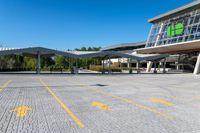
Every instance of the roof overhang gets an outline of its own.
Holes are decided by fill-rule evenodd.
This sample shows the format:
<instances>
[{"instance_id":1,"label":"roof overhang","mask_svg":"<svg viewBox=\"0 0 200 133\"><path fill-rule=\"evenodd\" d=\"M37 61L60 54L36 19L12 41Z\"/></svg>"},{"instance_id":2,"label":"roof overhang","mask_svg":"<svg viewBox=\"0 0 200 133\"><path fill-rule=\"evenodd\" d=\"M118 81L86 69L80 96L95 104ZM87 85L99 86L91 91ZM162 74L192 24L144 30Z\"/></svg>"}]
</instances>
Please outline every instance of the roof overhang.
<instances>
[{"instance_id":1,"label":"roof overhang","mask_svg":"<svg viewBox=\"0 0 200 133\"><path fill-rule=\"evenodd\" d=\"M160 15L155 17L148 20L151 24L152 23L165 19L170 17L177 16L177 15L185 13L200 7L200 0L195 0L197 1L194 1L190 3L175 9Z\"/></svg>"},{"instance_id":2,"label":"roof overhang","mask_svg":"<svg viewBox=\"0 0 200 133\"><path fill-rule=\"evenodd\" d=\"M145 47L146 43L146 41L141 41L143 42L131 43L123 43L114 45L107 47L101 49L101 51L117 51L130 50L131 48L131 50L139 48Z\"/></svg>"},{"instance_id":3,"label":"roof overhang","mask_svg":"<svg viewBox=\"0 0 200 133\"><path fill-rule=\"evenodd\" d=\"M66 57L77 58L91 58L102 59L119 58L129 58L133 60L140 61L146 60L148 61L155 60L159 60L164 58L168 56L169 55L141 55L134 53L123 53L115 51L99 51L93 52L95 51L90 52L86 51L85 52L75 51L62 51L56 50L40 47L31 47L31 48L13 49L4 50L0 50L0 56L11 55L22 55L36 57L39 55L45 57L57 55L61 55Z\"/></svg>"},{"instance_id":4,"label":"roof overhang","mask_svg":"<svg viewBox=\"0 0 200 133\"><path fill-rule=\"evenodd\" d=\"M99 58L103 59L116 58L129 58L137 60L141 60L141 58L134 55L128 54L123 53L115 51L99 51L95 53L85 54L80 56L80 58Z\"/></svg>"},{"instance_id":5,"label":"roof overhang","mask_svg":"<svg viewBox=\"0 0 200 133\"><path fill-rule=\"evenodd\" d=\"M138 54L175 54L184 53L195 52L199 52L200 50L200 40L196 40L194 41L190 41L181 43L177 43L165 45L153 47L148 48L144 48L135 50Z\"/></svg>"},{"instance_id":6,"label":"roof overhang","mask_svg":"<svg viewBox=\"0 0 200 133\"><path fill-rule=\"evenodd\" d=\"M33 56L31 57L37 56L38 52L40 52L40 55L43 56L47 56L60 55L68 57L78 58L78 55L68 52L62 51L51 49L40 47L31 47L29 48L14 49L4 50L0 51L0 56L9 55L20 55Z\"/></svg>"},{"instance_id":7,"label":"roof overhang","mask_svg":"<svg viewBox=\"0 0 200 133\"><path fill-rule=\"evenodd\" d=\"M127 58L137 61L149 61L160 60L169 56L170 55L165 54L159 55L161 54L155 54L145 55L133 53L123 53L115 51L101 51L99 52L93 53L81 55L80 58L92 58L103 59L122 58Z\"/></svg>"}]
</instances>

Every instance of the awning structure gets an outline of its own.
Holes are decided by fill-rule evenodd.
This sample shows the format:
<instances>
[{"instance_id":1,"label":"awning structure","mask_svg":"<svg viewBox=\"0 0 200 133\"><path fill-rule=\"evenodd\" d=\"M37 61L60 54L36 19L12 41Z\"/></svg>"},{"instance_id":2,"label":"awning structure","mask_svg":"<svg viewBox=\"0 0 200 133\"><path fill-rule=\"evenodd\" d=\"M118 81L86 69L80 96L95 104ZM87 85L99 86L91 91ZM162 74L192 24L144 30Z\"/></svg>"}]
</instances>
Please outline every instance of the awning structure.
<instances>
[{"instance_id":1,"label":"awning structure","mask_svg":"<svg viewBox=\"0 0 200 133\"><path fill-rule=\"evenodd\" d=\"M139 57L140 57L142 61L158 61L167 57L169 57L169 55L167 54L138 54L134 53Z\"/></svg>"},{"instance_id":2,"label":"awning structure","mask_svg":"<svg viewBox=\"0 0 200 133\"><path fill-rule=\"evenodd\" d=\"M63 51L51 49L40 47L32 47L28 48L12 49L0 49L0 56L9 55L15 55L30 56L37 57L39 52L40 54L40 56L48 56L61 55L66 57L77 58L97 58L101 59L118 58L128 58L139 61L145 60L149 61L154 60L158 60L163 58L168 57L168 55L162 54L163 55L155 54L148 54L148 55L132 53L123 53L115 51L94 51L90 52L86 51Z\"/></svg>"},{"instance_id":3,"label":"awning structure","mask_svg":"<svg viewBox=\"0 0 200 133\"><path fill-rule=\"evenodd\" d=\"M101 51L126 51L136 49L145 47L146 43L146 41L142 41L144 42L129 43L123 43L110 46L106 47L101 49Z\"/></svg>"},{"instance_id":4,"label":"awning structure","mask_svg":"<svg viewBox=\"0 0 200 133\"><path fill-rule=\"evenodd\" d=\"M159 60L167 57L170 55L165 54L159 55L161 54L136 54L135 52L131 53L123 53L115 51L100 51L98 52L97 52L86 54L79 55L81 59L82 58L98 58L105 59L120 58L127 58L137 61L150 61Z\"/></svg>"},{"instance_id":5,"label":"awning structure","mask_svg":"<svg viewBox=\"0 0 200 133\"><path fill-rule=\"evenodd\" d=\"M81 58L79 59L90 58L101 59L103 60L117 58L128 58L134 60L138 62L143 61L155 61L160 60L164 58L168 57L168 55L159 55L154 54L148 55L136 54L136 52L128 53L123 53L116 51L94 51L90 52L86 51L62 51L56 50L40 47L30 47L30 48L12 49L0 49L0 56L11 55L15 55L30 56L35 57L37 60L37 73L40 73L41 68L40 63L41 57L49 57L57 55L60 55L71 58L77 58L75 59Z\"/></svg>"},{"instance_id":6,"label":"awning structure","mask_svg":"<svg viewBox=\"0 0 200 133\"><path fill-rule=\"evenodd\" d=\"M200 50L200 41L198 40L194 40L196 41L190 41L186 42L178 43L171 44L158 46L146 48L137 49L136 52L139 54L172 54L177 53L175 54L182 53L187 53L192 51L193 53L194 51L199 52Z\"/></svg>"},{"instance_id":7,"label":"awning structure","mask_svg":"<svg viewBox=\"0 0 200 133\"><path fill-rule=\"evenodd\" d=\"M64 51L55 50L41 47L31 47L29 48L22 48L18 49L8 48L0 49L0 56L8 55L12 55L15 54L13 55L31 56L35 57L38 55L38 51L39 52L41 56L47 56L62 55L66 57L79 58L77 55L70 52Z\"/></svg>"},{"instance_id":8,"label":"awning structure","mask_svg":"<svg viewBox=\"0 0 200 133\"><path fill-rule=\"evenodd\" d=\"M80 58L96 58L107 59L112 58L110 59L115 58L129 58L137 60L141 60L141 58L134 55L121 53L120 52L112 51L98 51L98 52L86 54L80 55L79 54Z\"/></svg>"}]
</instances>

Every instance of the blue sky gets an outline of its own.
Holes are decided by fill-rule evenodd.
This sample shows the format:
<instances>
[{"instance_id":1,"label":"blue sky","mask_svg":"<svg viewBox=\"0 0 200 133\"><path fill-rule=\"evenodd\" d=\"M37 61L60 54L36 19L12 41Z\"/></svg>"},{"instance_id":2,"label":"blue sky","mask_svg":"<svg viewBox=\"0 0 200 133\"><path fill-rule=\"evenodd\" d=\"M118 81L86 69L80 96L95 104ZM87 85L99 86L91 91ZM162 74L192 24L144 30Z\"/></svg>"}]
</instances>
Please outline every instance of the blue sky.
<instances>
[{"instance_id":1,"label":"blue sky","mask_svg":"<svg viewBox=\"0 0 200 133\"><path fill-rule=\"evenodd\" d=\"M99 46L103 47L118 43L133 42L146 40L151 25L146 21L150 18L175 8L192 1L193 0L0 0L0 45L11 47L19 47L40 46L58 49L70 49L79 48L83 46Z\"/></svg>"}]
</instances>

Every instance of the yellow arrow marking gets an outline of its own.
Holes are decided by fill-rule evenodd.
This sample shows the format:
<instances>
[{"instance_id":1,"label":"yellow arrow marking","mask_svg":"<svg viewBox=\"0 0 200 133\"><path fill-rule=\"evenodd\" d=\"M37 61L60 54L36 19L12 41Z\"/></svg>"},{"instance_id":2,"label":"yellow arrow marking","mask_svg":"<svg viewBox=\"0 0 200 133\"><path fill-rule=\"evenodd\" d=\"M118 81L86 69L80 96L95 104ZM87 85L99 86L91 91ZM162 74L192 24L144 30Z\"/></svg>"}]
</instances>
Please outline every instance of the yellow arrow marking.
<instances>
[{"instance_id":1,"label":"yellow arrow marking","mask_svg":"<svg viewBox=\"0 0 200 133\"><path fill-rule=\"evenodd\" d=\"M172 103L167 101L155 98L151 98L150 100L155 103L158 103L163 104L169 106L174 106L176 105Z\"/></svg>"},{"instance_id":2,"label":"yellow arrow marking","mask_svg":"<svg viewBox=\"0 0 200 133\"><path fill-rule=\"evenodd\" d=\"M100 108L102 110L111 110L108 106L102 103L98 102L92 102L91 106L92 104L92 106Z\"/></svg>"},{"instance_id":3,"label":"yellow arrow marking","mask_svg":"<svg viewBox=\"0 0 200 133\"><path fill-rule=\"evenodd\" d=\"M28 112L28 111L32 110L32 109L26 106L22 106L18 107L13 110L10 110L16 112L16 116L22 118L26 116Z\"/></svg>"}]
</instances>

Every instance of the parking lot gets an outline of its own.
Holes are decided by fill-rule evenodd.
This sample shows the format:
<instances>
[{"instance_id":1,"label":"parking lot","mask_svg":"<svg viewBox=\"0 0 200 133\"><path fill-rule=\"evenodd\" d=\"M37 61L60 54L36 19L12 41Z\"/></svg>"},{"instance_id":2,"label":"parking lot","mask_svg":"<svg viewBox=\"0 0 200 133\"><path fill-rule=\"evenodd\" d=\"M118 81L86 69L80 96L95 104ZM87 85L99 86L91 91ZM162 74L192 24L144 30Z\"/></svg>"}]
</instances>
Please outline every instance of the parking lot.
<instances>
[{"instance_id":1,"label":"parking lot","mask_svg":"<svg viewBox=\"0 0 200 133\"><path fill-rule=\"evenodd\" d=\"M33 132L48 133L52 132L53 133L59 132L60 133L200 133L200 76L195 76L191 74L159 74L155 75L151 74L143 74L139 75L135 74L131 75L30 75L22 75L2 74L0 77L0 132L5 133L28 133Z\"/></svg>"}]
</instances>

